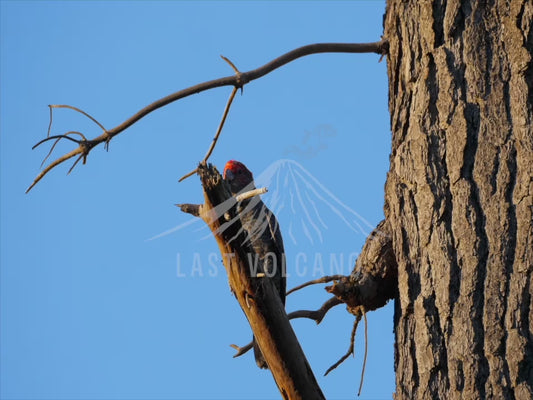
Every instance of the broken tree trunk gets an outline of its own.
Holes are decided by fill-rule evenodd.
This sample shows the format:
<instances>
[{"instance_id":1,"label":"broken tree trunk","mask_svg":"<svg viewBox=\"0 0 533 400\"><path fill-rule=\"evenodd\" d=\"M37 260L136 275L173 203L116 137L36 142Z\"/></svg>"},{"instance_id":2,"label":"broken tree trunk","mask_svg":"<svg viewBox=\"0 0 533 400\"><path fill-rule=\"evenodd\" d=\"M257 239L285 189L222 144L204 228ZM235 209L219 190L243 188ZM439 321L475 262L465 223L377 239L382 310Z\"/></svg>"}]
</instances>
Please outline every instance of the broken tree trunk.
<instances>
[{"instance_id":1,"label":"broken tree trunk","mask_svg":"<svg viewBox=\"0 0 533 400\"><path fill-rule=\"evenodd\" d=\"M231 289L245 314L253 331L255 338L268 365L281 394L284 399L325 399L292 328L282 303L272 282L264 277L255 277L250 262L254 259L248 256L253 252L247 241L236 211L236 202L216 168L210 165L200 165L198 170L204 191L204 204L199 206L189 204L180 206L183 211L201 217L207 224L215 237L221 253Z\"/></svg>"}]
</instances>

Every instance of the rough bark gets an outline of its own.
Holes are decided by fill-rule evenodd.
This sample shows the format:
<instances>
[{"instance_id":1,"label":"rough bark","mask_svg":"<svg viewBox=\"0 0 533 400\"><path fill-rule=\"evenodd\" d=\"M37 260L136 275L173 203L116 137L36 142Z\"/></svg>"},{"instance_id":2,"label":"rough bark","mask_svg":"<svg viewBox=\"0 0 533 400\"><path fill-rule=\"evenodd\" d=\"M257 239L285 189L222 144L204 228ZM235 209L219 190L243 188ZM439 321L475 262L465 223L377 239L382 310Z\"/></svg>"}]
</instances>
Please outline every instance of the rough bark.
<instances>
[{"instance_id":1,"label":"rough bark","mask_svg":"<svg viewBox=\"0 0 533 400\"><path fill-rule=\"evenodd\" d=\"M375 310L386 305L389 300L394 299L397 295L397 268L393 251L389 224L383 219L368 237L351 274L338 280L325 289L333 294L346 305L349 312L356 316L361 316L363 311L367 312Z\"/></svg>"},{"instance_id":2,"label":"rough bark","mask_svg":"<svg viewBox=\"0 0 533 400\"><path fill-rule=\"evenodd\" d=\"M503 1L450 0L416 1L388 0L385 20L385 36L389 41L388 69L392 140L389 172L387 177L385 214L392 233L392 245L398 267L398 297L395 320L396 348L396 399L464 398L533 399L533 226L533 27L533 4L531 0Z\"/></svg>"}]
</instances>

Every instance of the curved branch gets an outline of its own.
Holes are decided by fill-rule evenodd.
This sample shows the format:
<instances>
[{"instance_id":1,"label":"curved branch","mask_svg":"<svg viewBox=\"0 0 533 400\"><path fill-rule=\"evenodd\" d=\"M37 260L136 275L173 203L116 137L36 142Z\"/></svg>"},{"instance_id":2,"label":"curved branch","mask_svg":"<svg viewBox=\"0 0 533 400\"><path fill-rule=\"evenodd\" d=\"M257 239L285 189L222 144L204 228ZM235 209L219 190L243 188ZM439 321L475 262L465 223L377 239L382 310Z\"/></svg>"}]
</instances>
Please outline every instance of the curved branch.
<instances>
[{"instance_id":1,"label":"curved branch","mask_svg":"<svg viewBox=\"0 0 533 400\"><path fill-rule=\"evenodd\" d=\"M83 148L79 147L60 157L51 163L36 177L32 183L28 188L25 193L28 193L46 174L52 169L56 166L73 157L83 152Z\"/></svg>"},{"instance_id":2,"label":"curved branch","mask_svg":"<svg viewBox=\"0 0 533 400\"><path fill-rule=\"evenodd\" d=\"M103 125L87 113L75 107L66 105L49 105L52 117L52 108L67 108L81 113L97 124L104 132L96 138L84 142L85 148L81 144L78 148L54 161L41 172L26 191L27 194L51 169L77 154L83 153L87 155L92 148L102 143L108 144L113 137L119 134L150 113L175 101L208 90L225 86L233 86L237 89L252 81L261 77L297 59L311 54L328 53L375 53L383 55L388 53L388 40L382 39L381 41L368 43L320 43L303 46L288 52L279 57L256 69L234 75L212 80L195 85L171 94L156 101L146 106L122 123L107 131ZM52 122L51 117L47 135L49 135Z\"/></svg>"},{"instance_id":3,"label":"curved branch","mask_svg":"<svg viewBox=\"0 0 533 400\"><path fill-rule=\"evenodd\" d=\"M42 144L48 141L55 139L57 139L52 148L55 146L60 139L67 139L78 144L80 143L80 140L77 140L70 137L67 135L75 133L80 134L82 133L71 131L61 135L48 136L47 138L43 139L37 143L32 147L32 151L33 150Z\"/></svg>"},{"instance_id":4,"label":"curved branch","mask_svg":"<svg viewBox=\"0 0 533 400\"><path fill-rule=\"evenodd\" d=\"M329 310L337 305L342 304L342 301L335 297L332 297L324 303L319 310L299 310L291 312L287 315L289 320L300 318L306 318L311 319L315 321L317 325L321 322L326 314ZM231 347L238 351L233 357L234 358L238 357L244 354L250 350L253 346L253 340L246 345L241 347L232 343L230 346Z\"/></svg>"},{"instance_id":5,"label":"curved branch","mask_svg":"<svg viewBox=\"0 0 533 400\"><path fill-rule=\"evenodd\" d=\"M75 167L78 163L79 161L83 159L83 164L85 164L86 160L86 154L81 153L79 156L75 161L68 171L67 174L67 175L70 174Z\"/></svg>"},{"instance_id":6,"label":"curved branch","mask_svg":"<svg viewBox=\"0 0 533 400\"><path fill-rule=\"evenodd\" d=\"M50 110L51 112L49 128L48 132L49 134L52 122L52 109L55 108L65 108L73 110L80 113L88 118L96 124L104 131L106 131L105 127L97 120L89 114L86 112L76 107L68 105L49 105Z\"/></svg>"},{"instance_id":7,"label":"curved branch","mask_svg":"<svg viewBox=\"0 0 533 400\"><path fill-rule=\"evenodd\" d=\"M368 324L367 320L366 313L363 306L362 310L365 326L364 334L365 340L365 345L363 362L360 381L360 384L358 392L358 396L360 396L363 387L364 377L368 352Z\"/></svg>"},{"instance_id":8,"label":"curved branch","mask_svg":"<svg viewBox=\"0 0 533 400\"><path fill-rule=\"evenodd\" d=\"M212 153L217 142L223 127L233 100L238 89L234 87L226 105L221 122L220 123L216 133L208 150L204 158L200 164L206 164L208 159ZM179 179L179 183L180 182L196 173L199 170L196 168ZM228 59L227 61L231 63Z\"/></svg>"},{"instance_id":9,"label":"curved branch","mask_svg":"<svg viewBox=\"0 0 533 400\"><path fill-rule=\"evenodd\" d=\"M234 71L237 75L241 73L231 60L230 60L226 57L222 55L219 56L224 60L224 61L230 65L230 66Z\"/></svg>"},{"instance_id":10,"label":"curved branch","mask_svg":"<svg viewBox=\"0 0 533 400\"><path fill-rule=\"evenodd\" d=\"M294 311L288 314L288 317L290 320L298 318L306 318L311 319L315 321L317 325L321 322L328 311L332 308L338 305L344 303L336 297L332 297L323 304L320 309L316 310L300 310Z\"/></svg>"},{"instance_id":11,"label":"curved branch","mask_svg":"<svg viewBox=\"0 0 533 400\"><path fill-rule=\"evenodd\" d=\"M281 56L258 68L247 72L243 72L239 75L233 75L201 83L171 94L152 103L142 109L118 126L108 131L109 135L112 137L123 131L148 114L160 108L180 99L208 90L225 86L234 86L240 88L246 84L267 74L282 66L302 57L313 54L326 53L369 53L386 54L389 43L385 40L380 40L382 41L369 43L320 43L303 46L286 53Z\"/></svg>"},{"instance_id":12,"label":"curved branch","mask_svg":"<svg viewBox=\"0 0 533 400\"><path fill-rule=\"evenodd\" d=\"M335 369L347 359L350 355L354 354L355 341L355 337L358 325L361 319L361 316L357 316L354 323L350 337L350 344L347 352L334 364L330 367L328 369L323 376L327 376L331 371Z\"/></svg>"},{"instance_id":13,"label":"curved branch","mask_svg":"<svg viewBox=\"0 0 533 400\"><path fill-rule=\"evenodd\" d=\"M343 275L333 275L331 276L326 276L313 280L307 282L295 287L288 291L287 291L286 295L287 295L311 285L317 284L326 283L337 280L341 280L347 277Z\"/></svg>"},{"instance_id":14,"label":"curved branch","mask_svg":"<svg viewBox=\"0 0 533 400\"><path fill-rule=\"evenodd\" d=\"M233 358L235 358L239 357L247 352L253 348L253 341L246 345L241 347L235 344L232 344L229 346L233 348L238 351L233 356Z\"/></svg>"}]
</instances>

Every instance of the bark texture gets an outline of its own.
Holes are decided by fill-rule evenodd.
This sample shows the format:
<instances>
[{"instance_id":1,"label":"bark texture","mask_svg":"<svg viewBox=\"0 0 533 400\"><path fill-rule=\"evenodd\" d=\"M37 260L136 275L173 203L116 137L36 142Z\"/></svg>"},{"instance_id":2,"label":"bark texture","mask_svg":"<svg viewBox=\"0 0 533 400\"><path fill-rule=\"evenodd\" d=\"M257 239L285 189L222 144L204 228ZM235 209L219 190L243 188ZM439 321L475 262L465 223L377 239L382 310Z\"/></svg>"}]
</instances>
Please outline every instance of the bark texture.
<instances>
[{"instance_id":1,"label":"bark texture","mask_svg":"<svg viewBox=\"0 0 533 400\"><path fill-rule=\"evenodd\" d=\"M388 0L385 20L385 38L389 40L388 70L392 139L390 170L387 177L385 214L392 234L392 245L398 267L398 298L395 317L397 390L396 399L464 398L533 399L533 226L533 4L530 0L502 1L456 0Z\"/></svg>"},{"instance_id":2,"label":"bark texture","mask_svg":"<svg viewBox=\"0 0 533 400\"><path fill-rule=\"evenodd\" d=\"M349 312L356 316L361 316L363 312L373 311L386 305L388 301L397 297L397 268L393 251L389 224L383 219L368 237L351 274L335 282L325 289L334 295L346 305Z\"/></svg>"}]
</instances>

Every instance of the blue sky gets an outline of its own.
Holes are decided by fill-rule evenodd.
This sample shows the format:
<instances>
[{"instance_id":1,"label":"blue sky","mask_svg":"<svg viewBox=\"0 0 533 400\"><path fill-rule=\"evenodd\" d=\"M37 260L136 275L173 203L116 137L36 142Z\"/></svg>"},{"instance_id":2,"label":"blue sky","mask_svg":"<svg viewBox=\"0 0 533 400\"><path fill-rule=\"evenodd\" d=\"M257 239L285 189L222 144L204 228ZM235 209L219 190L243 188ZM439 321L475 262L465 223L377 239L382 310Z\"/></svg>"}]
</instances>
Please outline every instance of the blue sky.
<instances>
[{"instance_id":1,"label":"blue sky","mask_svg":"<svg viewBox=\"0 0 533 400\"><path fill-rule=\"evenodd\" d=\"M1 194L1 345L0 394L3 399L266 399L280 398L270 373L256 368L251 353L235 359L229 344L246 344L252 337L244 315L230 292L215 242L203 226L175 208L174 203L201 201L201 187L196 176L178 184L178 178L193 168L209 147L231 88L221 88L187 98L154 112L112 140L109 153L98 147L68 177L66 164L49 173L27 196L24 191L32 181L48 148L30 149L47 134L49 104L70 104L88 112L110 129L148 103L187 86L233 73L218 55L226 55L243 71L253 69L295 47L316 42L366 42L380 40L385 1L317 2L71 2L1 1L0 114ZM374 226L383 218L383 192L390 148L386 63L373 54L321 54L300 59L246 86L235 100L221 138L210 160L221 169L228 159L239 159L260 178L266 170L292 177L285 186L271 188L263 198L266 204L278 198L279 216L288 258L288 288L325 274L351 271L351 259L363 246L366 228ZM347 350L353 318L341 305L330 312L319 326L309 320L293 320L293 326L327 399L356 398L364 347L362 323L357 334L356 355L324 378L322 373ZM391 398L394 389L392 304L369 314L369 353L362 399ZM56 110L52 134L77 130L93 138L101 133L93 123L69 110ZM286 310L316 309L329 297L320 284L289 296ZM314 223L305 216L311 206L322 216ZM294 207L290 193L297 193L307 200ZM53 154L69 151L72 147L64 143Z\"/></svg>"}]
</instances>

